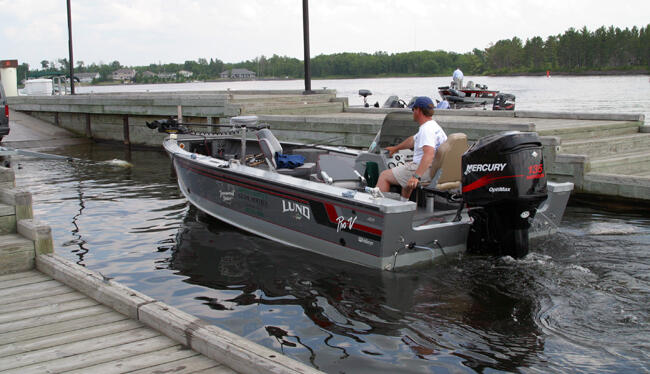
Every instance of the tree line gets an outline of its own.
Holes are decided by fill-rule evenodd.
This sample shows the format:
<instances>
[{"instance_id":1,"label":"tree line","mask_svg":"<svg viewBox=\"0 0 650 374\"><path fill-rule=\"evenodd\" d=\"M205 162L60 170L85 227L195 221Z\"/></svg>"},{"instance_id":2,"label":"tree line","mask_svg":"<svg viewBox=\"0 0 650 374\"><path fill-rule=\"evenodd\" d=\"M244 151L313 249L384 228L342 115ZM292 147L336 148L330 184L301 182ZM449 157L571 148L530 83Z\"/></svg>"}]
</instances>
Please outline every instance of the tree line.
<instances>
[{"instance_id":1,"label":"tree line","mask_svg":"<svg viewBox=\"0 0 650 374\"><path fill-rule=\"evenodd\" d=\"M534 74L550 70L554 72L579 73L598 71L650 71L650 24L644 27L620 28L603 26L591 32L585 27L579 30L570 28L562 34L548 36L545 40L538 36L523 41L517 37L497 41L483 50L477 49L463 54L439 50L433 51L429 50L389 54L385 52L365 53L340 53L316 56L311 59L311 73L313 78L333 78L448 75L458 66L468 75L511 74ZM191 80L207 80L218 79L221 72L235 68L243 68L255 72L258 78L302 78L304 74L303 61L296 58L274 55L270 57L261 56L254 59L236 63L225 63L215 58L179 63L154 64L133 67L137 72L170 73L186 70L193 73ZM76 61L75 72L100 72L99 81L110 80L112 72L123 67L118 61L96 64L85 65L83 61ZM67 59L60 59L56 61L41 60L41 68L34 71L52 70L65 73L70 68ZM18 70L19 77L32 71L27 64L21 64ZM135 79L144 82L159 81L156 77L143 78L140 73ZM174 80L186 80L181 75Z\"/></svg>"}]
</instances>

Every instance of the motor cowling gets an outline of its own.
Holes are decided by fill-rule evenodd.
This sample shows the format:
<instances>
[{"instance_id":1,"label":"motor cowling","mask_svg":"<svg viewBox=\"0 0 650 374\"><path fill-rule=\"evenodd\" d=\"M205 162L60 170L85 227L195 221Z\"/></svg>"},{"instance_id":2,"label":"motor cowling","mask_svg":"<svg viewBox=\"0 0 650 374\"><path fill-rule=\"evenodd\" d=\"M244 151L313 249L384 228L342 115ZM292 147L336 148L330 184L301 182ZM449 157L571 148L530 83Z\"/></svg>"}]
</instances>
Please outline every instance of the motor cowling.
<instances>
[{"instance_id":1,"label":"motor cowling","mask_svg":"<svg viewBox=\"0 0 650 374\"><path fill-rule=\"evenodd\" d=\"M516 99L515 95L506 93L499 93L495 98L493 104L493 110L515 110Z\"/></svg>"},{"instance_id":2,"label":"motor cowling","mask_svg":"<svg viewBox=\"0 0 650 374\"><path fill-rule=\"evenodd\" d=\"M509 255L517 258L525 256L529 251L528 236L531 221L540 205L547 197L547 183L544 167L541 141L536 133L512 131L488 136L480 139L466 151L462 158L462 193L464 201L470 209L469 212L474 221L470 230L467 249L471 252L487 252L499 255Z\"/></svg>"}]
</instances>

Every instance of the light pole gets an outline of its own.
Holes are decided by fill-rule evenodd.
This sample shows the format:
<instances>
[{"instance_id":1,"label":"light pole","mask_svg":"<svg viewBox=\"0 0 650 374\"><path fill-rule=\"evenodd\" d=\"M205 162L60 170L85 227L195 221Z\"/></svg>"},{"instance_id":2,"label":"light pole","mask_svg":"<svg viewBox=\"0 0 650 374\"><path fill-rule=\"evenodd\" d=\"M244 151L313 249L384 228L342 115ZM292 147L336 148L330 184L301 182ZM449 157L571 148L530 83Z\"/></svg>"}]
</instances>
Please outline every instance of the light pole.
<instances>
[{"instance_id":1,"label":"light pole","mask_svg":"<svg viewBox=\"0 0 650 374\"><path fill-rule=\"evenodd\" d=\"M302 0L303 12L303 26L304 48L304 71L305 89L304 94L309 94L313 93L311 89L311 82L310 59L309 30L309 19L308 4L308 0Z\"/></svg>"},{"instance_id":2,"label":"light pole","mask_svg":"<svg viewBox=\"0 0 650 374\"><path fill-rule=\"evenodd\" d=\"M69 76L70 80L71 94L73 95L75 94L74 75L73 49L72 38L72 30L71 13L71 9L70 0L67 0L67 19L68 23L69 43Z\"/></svg>"}]
</instances>

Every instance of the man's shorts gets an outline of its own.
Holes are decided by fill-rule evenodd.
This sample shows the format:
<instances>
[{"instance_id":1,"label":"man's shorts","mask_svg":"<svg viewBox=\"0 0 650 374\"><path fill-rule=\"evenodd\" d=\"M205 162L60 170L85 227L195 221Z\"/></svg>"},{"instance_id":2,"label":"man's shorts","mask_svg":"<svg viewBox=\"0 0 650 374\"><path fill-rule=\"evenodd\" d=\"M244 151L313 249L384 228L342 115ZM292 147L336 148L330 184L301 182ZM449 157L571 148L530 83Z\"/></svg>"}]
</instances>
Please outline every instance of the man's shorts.
<instances>
[{"instance_id":1,"label":"man's shorts","mask_svg":"<svg viewBox=\"0 0 650 374\"><path fill-rule=\"evenodd\" d=\"M391 169L395 178L402 188L406 187L410 178L414 175L419 165L412 162L408 162L397 166ZM426 185L431 179L430 171L431 167L429 166L421 177L421 182Z\"/></svg>"}]
</instances>

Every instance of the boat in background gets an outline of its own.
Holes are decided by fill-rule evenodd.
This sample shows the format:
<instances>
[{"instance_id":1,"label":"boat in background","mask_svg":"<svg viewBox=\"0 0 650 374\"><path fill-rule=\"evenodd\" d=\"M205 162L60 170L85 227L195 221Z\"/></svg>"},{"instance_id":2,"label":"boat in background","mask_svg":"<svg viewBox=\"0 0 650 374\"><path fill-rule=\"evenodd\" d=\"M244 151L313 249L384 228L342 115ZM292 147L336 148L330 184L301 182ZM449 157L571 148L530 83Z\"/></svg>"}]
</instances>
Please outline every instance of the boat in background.
<instances>
[{"instance_id":1,"label":"boat in background","mask_svg":"<svg viewBox=\"0 0 650 374\"><path fill-rule=\"evenodd\" d=\"M476 84L472 81L469 81L465 87L455 87L454 82L449 86L438 87L438 92L442 99L448 101L451 108L456 109L478 107L483 107L485 110L487 106L492 106L493 110L515 110L515 96L511 94L501 93L496 90L489 90L487 85Z\"/></svg>"}]
</instances>

